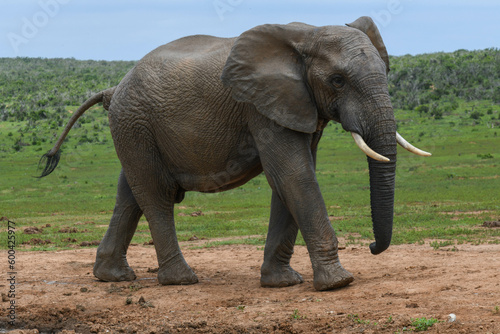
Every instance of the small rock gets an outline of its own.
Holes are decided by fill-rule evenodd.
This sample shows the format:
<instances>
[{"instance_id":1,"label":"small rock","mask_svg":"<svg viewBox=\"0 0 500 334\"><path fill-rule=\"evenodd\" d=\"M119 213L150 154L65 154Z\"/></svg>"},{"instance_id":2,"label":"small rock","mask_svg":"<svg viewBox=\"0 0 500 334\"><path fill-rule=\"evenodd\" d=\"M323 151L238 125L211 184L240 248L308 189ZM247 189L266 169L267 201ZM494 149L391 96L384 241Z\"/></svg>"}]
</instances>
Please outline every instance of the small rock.
<instances>
[{"instance_id":1,"label":"small rock","mask_svg":"<svg viewBox=\"0 0 500 334\"><path fill-rule=\"evenodd\" d=\"M100 243L100 241L95 240L90 242L84 241L79 244L83 247L88 246L98 246Z\"/></svg>"},{"instance_id":2,"label":"small rock","mask_svg":"<svg viewBox=\"0 0 500 334\"><path fill-rule=\"evenodd\" d=\"M71 227L65 227L61 229L57 232L62 233L79 233L78 229L74 227L70 228Z\"/></svg>"},{"instance_id":3,"label":"small rock","mask_svg":"<svg viewBox=\"0 0 500 334\"><path fill-rule=\"evenodd\" d=\"M24 234L38 234L43 232L42 230L37 227L28 227L24 229Z\"/></svg>"},{"instance_id":4,"label":"small rock","mask_svg":"<svg viewBox=\"0 0 500 334\"><path fill-rule=\"evenodd\" d=\"M493 228L500 227L500 221L485 221L482 226L484 227Z\"/></svg>"},{"instance_id":5,"label":"small rock","mask_svg":"<svg viewBox=\"0 0 500 334\"><path fill-rule=\"evenodd\" d=\"M77 241L77 239L73 238L68 238L61 240L63 241L72 243L76 243Z\"/></svg>"},{"instance_id":6,"label":"small rock","mask_svg":"<svg viewBox=\"0 0 500 334\"><path fill-rule=\"evenodd\" d=\"M101 332L102 326L98 324L92 324L90 327L90 333L97 333Z\"/></svg>"},{"instance_id":7,"label":"small rock","mask_svg":"<svg viewBox=\"0 0 500 334\"><path fill-rule=\"evenodd\" d=\"M28 241L25 241L21 244L25 244L40 245L50 244L52 243L49 239L43 240L39 238L32 238Z\"/></svg>"},{"instance_id":8,"label":"small rock","mask_svg":"<svg viewBox=\"0 0 500 334\"><path fill-rule=\"evenodd\" d=\"M204 215L202 211L196 211L190 214L192 215L190 216L195 217L202 216Z\"/></svg>"},{"instance_id":9,"label":"small rock","mask_svg":"<svg viewBox=\"0 0 500 334\"><path fill-rule=\"evenodd\" d=\"M89 291L88 288L84 287L82 287L81 289L80 287L80 292L85 293Z\"/></svg>"},{"instance_id":10,"label":"small rock","mask_svg":"<svg viewBox=\"0 0 500 334\"><path fill-rule=\"evenodd\" d=\"M448 315L448 322L450 322L451 323L456 321L456 315L452 313Z\"/></svg>"}]
</instances>

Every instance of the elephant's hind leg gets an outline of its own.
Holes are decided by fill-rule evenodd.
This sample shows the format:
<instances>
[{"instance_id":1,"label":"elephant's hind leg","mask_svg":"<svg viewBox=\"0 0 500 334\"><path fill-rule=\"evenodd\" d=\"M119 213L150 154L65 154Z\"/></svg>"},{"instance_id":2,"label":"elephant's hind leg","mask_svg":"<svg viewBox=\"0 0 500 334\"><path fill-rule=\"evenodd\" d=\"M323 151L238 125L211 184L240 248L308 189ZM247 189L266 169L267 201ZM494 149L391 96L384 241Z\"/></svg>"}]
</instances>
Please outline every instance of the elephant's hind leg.
<instances>
[{"instance_id":1,"label":"elephant's hind leg","mask_svg":"<svg viewBox=\"0 0 500 334\"><path fill-rule=\"evenodd\" d=\"M266 287L281 287L295 285L303 282L302 276L290 267L290 261L298 232L298 226L286 207L275 193L273 192L271 204L271 213L269 227L264 254L264 261L261 270L261 286Z\"/></svg>"},{"instance_id":2,"label":"elephant's hind leg","mask_svg":"<svg viewBox=\"0 0 500 334\"><path fill-rule=\"evenodd\" d=\"M149 198L150 205L144 208L145 215L148 220L151 233L155 247L159 266L158 277L159 283L163 285L184 285L197 283L198 279L196 275L185 260L178 244L175 227L173 210L174 208L175 195L171 196L167 199L160 195L160 193L156 193L156 196Z\"/></svg>"},{"instance_id":3,"label":"elephant's hind leg","mask_svg":"<svg viewBox=\"0 0 500 334\"><path fill-rule=\"evenodd\" d=\"M147 220L153 240L159 265L158 278L159 283L165 285L180 285L198 283L198 278L185 260L182 253L177 240L174 218L174 203L182 198L179 192L179 188L176 182L166 169L159 153L155 147L144 148L134 151L137 155L134 160L129 156L122 160L125 172L128 176L128 180L133 193ZM136 163L141 160L145 163Z\"/></svg>"},{"instance_id":4,"label":"elephant's hind leg","mask_svg":"<svg viewBox=\"0 0 500 334\"><path fill-rule=\"evenodd\" d=\"M127 249L134 234L139 220L142 215L142 211L134 197L122 169L119 177L117 194L115 207L111 221L107 231L98 248L93 272L96 277L105 281L126 281L133 280L137 277L134 272L130 267L126 259Z\"/></svg>"},{"instance_id":5,"label":"elephant's hind leg","mask_svg":"<svg viewBox=\"0 0 500 334\"><path fill-rule=\"evenodd\" d=\"M151 123L153 121L144 118L147 113L133 107L141 101L135 100L137 96L129 92L122 94L123 99L111 106L109 114L110 126L116 150L132 193L148 222L156 253L159 266L157 277L160 284L166 285L185 284L192 284L198 282L198 278L186 262L180 249L176 235L174 219L174 203L182 200L182 192L175 178L169 171L167 157L163 155L157 143ZM157 140L164 140L162 137Z\"/></svg>"}]
</instances>

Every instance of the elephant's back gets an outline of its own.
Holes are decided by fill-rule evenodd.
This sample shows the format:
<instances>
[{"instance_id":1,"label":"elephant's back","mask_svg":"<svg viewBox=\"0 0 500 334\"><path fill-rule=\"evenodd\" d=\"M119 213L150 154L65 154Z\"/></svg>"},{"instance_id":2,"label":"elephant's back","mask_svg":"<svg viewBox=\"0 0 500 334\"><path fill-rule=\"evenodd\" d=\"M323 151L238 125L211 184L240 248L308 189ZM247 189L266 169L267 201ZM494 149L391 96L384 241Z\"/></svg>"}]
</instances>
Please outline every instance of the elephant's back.
<instances>
[{"instance_id":1,"label":"elephant's back","mask_svg":"<svg viewBox=\"0 0 500 334\"><path fill-rule=\"evenodd\" d=\"M129 73L122 79L115 92L110 108L110 117L115 116L124 119L141 119L150 125L151 129L160 127L163 129L178 126L211 125L217 124L222 127L239 128L237 124L242 122L241 116L242 108L231 98L230 89L223 86L221 79L222 70L235 39L231 38L221 38L203 35L197 35L182 38L159 47L143 57Z\"/></svg>"},{"instance_id":2,"label":"elephant's back","mask_svg":"<svg viewBox=\"0 0 500 334\"><path fill-rule=\"evenodd\" d=\"M151 79L155 79L159 80L158 84L173 87L182 87L184 83L195 87L197 83L204 83L210 82L213 86L213 81L220 82L220 76L235 39L221 38L204 35L196 35L182 38L161 46L152 51L141 59L136 66L136 70L138 74L147 73Z\"/></svg>"},{"instance_id":3,"label":"elephant's back","mask_svg":"<svg viewBox=\"0 0 500 334\"><path fill-rule=\"evenodd\" d=\"M128 92L124 98L132 99L132 103L143 107L145 113L156 113L167 114L183 112L183 107L192 109L191 103L195 103L199 106L208 106L217 100L216 96L224 91L220 77L227 58L235 39L221 38L203 35L195 35L182 38L161 46L144 56L121 82L118 88Z\"/></svg>"},{"instance_id":4,"label":"elephant's back","mask_svg":"<svg viewBox=\"0 0 500 334\"><path fill-rule=\"evenodd\" d=\"M140 62L149 62L154 59L161 60L187 59L198 59L203 62L205 61L207 57L213 57L222 56L225 61L236 38L223 38L206 35L194 35L181 38L160 46L152 51L142 58Z\"/></svg>"}]
</instances>

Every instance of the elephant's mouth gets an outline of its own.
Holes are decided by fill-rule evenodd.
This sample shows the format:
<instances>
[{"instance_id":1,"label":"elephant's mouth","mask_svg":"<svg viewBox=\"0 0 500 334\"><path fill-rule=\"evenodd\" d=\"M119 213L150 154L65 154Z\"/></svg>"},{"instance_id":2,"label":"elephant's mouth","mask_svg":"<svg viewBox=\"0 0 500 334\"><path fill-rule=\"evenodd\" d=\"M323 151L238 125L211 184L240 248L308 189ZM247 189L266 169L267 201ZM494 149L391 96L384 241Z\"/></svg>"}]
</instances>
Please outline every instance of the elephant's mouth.
<instances>
[{"instance_id":1,"label":"elephant's mouth","mask_svg":"<svg viewBox=\"0 0 500 334\"><path fill-rule=\"evenodd\" d=\"M357 145L366 155L375 160L383 162L390 162L390 159L376 152L370 148L359 134L355 132L351 132L352 137ZM407 150L417 155L424 156L431 156L432 154L428 152L419 149L414 146L406 141L397 131L396 136L397 143Z\"/></svg>"},{"instance_id":2,"label":"elephant's mouth","mask_svg":"<svg viewBox=\"0 0 500 334\"><path fill-rule=\"evenodd\" d=\"M325 113L326 111L326 117L327 119L332 120L338 123L342 124L340 114L340 110L339 103L338 99L335 99L329 103L324 110Z\"/></svg>"}]
</instances>

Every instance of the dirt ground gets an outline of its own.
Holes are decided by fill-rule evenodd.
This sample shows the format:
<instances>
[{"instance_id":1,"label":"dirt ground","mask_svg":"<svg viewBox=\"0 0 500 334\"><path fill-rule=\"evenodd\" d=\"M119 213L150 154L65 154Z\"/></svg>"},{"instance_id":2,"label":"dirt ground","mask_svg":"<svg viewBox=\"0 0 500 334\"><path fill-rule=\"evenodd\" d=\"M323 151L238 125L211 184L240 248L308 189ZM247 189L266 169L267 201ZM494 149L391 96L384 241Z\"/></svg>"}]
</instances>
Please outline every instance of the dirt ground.
<instances>
[{"instance_id":1,"label":"dirt ground","mask_svg":"<svg viewBox=\"0 0 500 334\"><path fill-rule=\"evenodd\" d=\"M425 333L500 333L500 245L459 245L453 248L435 250L428 245L391 246L389 250L378 256L371 255L367 247L348 247L340 251L341 263L355 275L355 281L347 288L325 292L315 292L312 283L312 270L306 247L297 246L291 265L304 276L305 283L296 286L276 289L261 288L259 284L260 267L263 256L262 246L239 245L200 249L189 249L200 240L182 244L184 255L199 277L200 283L188 286L162 286L157 283L155 269L157 265L153 246L133 245L130 249L128 258L138 277L137 281L112 283L99 281L91 274L96 250L87 248L54 252L17 252L16 324L13 328L7 324L8 297L2 299L0 317L0 334L18 328L10 333L402 333L416 328L410 324L414 318L435 318L440 321L428 329ZM0 291L8 290L5 274L8 270L2 270ZM456 321L448 322L449 313L456 314Z\"/></svg>"}]
</instances>

